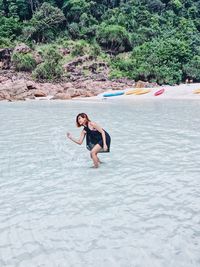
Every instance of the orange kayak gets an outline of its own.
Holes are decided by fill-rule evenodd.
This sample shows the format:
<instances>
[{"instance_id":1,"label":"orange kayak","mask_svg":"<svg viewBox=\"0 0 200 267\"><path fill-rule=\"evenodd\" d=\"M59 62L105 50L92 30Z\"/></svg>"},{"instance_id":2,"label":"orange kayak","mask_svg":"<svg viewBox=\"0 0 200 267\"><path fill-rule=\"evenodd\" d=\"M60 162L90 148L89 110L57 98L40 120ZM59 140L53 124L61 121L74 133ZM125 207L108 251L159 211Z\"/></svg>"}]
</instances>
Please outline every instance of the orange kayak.
<instances>
[{"instance_id":1,"label":"orange kayak","mask_svg":"<svg viewBox=\"0 0 200 267\"><path fill-rule=\"evenodd\" d=\"M196 89L198 90L193 91L194 94L200 94L200 89Z\"/></svg>"},{"instance_id":2,"label":"orange kayak","mask_svg":"<svg viewBox=\"0 0 200 267\"><path fill-rule=\"evenodd\" d=\"M128 95L135 94L140 91L142 90L140 89L134 89L126 91L126 93L124 94Z\"/></svg>"},{"instance_id":3,"label":"orange kayak","mask_svg":"<svg viewBox=\"0 0 200 267\"><path fill-rule=\"evenodd\" d=\"M142 90L141 90L135 93L135 95L140 95L145 94L151 92L151 90L149 89L144 89Z\"/></svg>"},{"instance_id":4,"label":"orange kayak","mask_svg":"<svg viewBox=\"0 0 200 267\"><path fill-rule=\"evenodd\" d=\"M140 89L135 89L127 91L125 94L128 95L134 94L137 95L145 94L151 91L150 89L138 88Z\"/></svg>"}]
</instances>

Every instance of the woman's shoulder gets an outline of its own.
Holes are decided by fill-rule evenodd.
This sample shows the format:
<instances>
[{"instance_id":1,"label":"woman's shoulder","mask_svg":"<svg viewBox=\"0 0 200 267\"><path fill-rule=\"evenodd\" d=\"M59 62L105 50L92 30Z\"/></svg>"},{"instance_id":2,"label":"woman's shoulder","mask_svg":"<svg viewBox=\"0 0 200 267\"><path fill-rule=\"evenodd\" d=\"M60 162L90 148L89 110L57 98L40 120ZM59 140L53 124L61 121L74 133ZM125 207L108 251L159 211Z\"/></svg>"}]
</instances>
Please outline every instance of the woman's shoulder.
<instances>
[{"instance_id":1,"label":"woman's shoulder","mask_svg":"<svg viewBox=\"0 0 200 267\"><path fill-rule=\"evenodd\" d=\"M95 127L96 125L97 124L93 121L89 121L88 123L88 127L89 126Z\"/></svg>"}]
</instances>

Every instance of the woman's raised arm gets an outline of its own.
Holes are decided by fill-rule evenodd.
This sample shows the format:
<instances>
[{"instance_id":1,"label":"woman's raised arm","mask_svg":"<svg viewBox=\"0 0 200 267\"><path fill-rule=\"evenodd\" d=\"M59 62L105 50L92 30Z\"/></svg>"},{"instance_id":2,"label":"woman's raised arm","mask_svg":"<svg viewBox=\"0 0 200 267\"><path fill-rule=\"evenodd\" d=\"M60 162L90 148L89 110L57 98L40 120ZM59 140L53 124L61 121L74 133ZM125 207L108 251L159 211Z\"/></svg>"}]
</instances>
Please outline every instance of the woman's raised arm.
<instances>
[{"instance_id":1,"label":"woman's raised arm","mask_svg":"<svg viewBox=\"0 0 200 267\"><path fill-rule=\"evenodd\" d=\"M67 133L67 137L71 140L77 144L81 145L82 144L86 134L85 131L86 130L82 130L81 134L79 139L77 139L73 138L71 134L69 133Z\"/></svg>"}]
</instances>

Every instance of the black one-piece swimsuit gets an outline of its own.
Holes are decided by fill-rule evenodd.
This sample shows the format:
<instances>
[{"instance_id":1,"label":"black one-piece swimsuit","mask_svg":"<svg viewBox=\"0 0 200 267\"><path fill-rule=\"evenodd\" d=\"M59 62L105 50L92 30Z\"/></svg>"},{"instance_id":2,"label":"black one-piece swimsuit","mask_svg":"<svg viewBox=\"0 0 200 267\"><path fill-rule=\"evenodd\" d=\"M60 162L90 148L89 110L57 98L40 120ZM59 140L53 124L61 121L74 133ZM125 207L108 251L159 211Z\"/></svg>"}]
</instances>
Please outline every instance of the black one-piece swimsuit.
<instances>
[{"instance_id":1,"label":"black one-piece swimsuit","mask_svg":"<svg viewBox=\"0 0 200 267\"><path fill-rule=\"evenodd\" d=\"M93 147L97 144L99 144L103 149L103 143L102 134L97 130L92 130L88 127L86 126L85 125L84 130L86 133L86 145L87 149L91 151ZM109 134L104 130L106 138L106 144L108 148L108 150L106 151L99 151L102 152L110 152L110 148L111 138Z\"/></svg>"}]
</instances>

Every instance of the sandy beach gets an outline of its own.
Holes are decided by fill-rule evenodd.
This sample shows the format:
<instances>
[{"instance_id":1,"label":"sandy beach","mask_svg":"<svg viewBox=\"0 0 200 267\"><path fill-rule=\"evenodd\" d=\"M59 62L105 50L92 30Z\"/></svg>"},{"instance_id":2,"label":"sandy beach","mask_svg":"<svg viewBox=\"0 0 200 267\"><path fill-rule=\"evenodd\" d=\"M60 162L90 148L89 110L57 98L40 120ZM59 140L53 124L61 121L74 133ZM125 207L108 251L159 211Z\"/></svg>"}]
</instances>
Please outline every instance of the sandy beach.
<instances>
[{"instance_id":1,"label":"sandy beach","mask_svg":"<svg viewBox=\"0 0 200 267\"><path fill-rule=\"evenodd\" d=\"M200 83L195 83L191 84L184 84L173 86L166 85L152 88L141 88L141 90L145 90L147 89L151 90L148 93L139 95L132 94L130 95L126 95L126 92L137 88L128 88L124 90L125 94L123 95L112 97L108 97L105 99L132 99L136 100L147 99L152 99L156 100L161 99L189 99L200 100L200 94L194 93L196 89L197 90L200 89ZM103 93L95 97L91 97L91 101L93 99L100 99L105 98L103 95L106 93ZM154 95L157 91L162 89L163 89L165 90L163 94L156 96ZM115 90L110 91L110 90L106 92L107 93L111 93L120 92Z\"/></svg>"},{"instance_id":2,"label":"sandy beach","mask_svg":"<svg viewBox=\"0 0 200 267\"><path fill-rule=\"evenodd\" d=\"M174 86L166 85L150 88L139 88L131 87L127 88L124 90L110 90L110 89L96 96L88 97L77 97L65 101L91 101L95 101L99 102L99 100L111 101L120 100L120 101L125 100L139 100L150 99L154 100L165 99L185 99L200 100L200 83L195 83L191 84L183 84ZM147 93L138 95L134 94L126 95L126 91L127 92L133 90L149 90L149 92ZM104 94L110 93L112 94L120 92L121 91L125 93L123 95L108 97L104 97ZM52 96L50 95L46 97L39 97L36 99L41 100L51 100ZM164 89L164 93L161 94L157 96L153 95L158 91L162 89ZM196 90L199 90L199 93L195 93ZM56 100L59 101L64 101L62 100Z\"/></svg>"}]
</instances>

